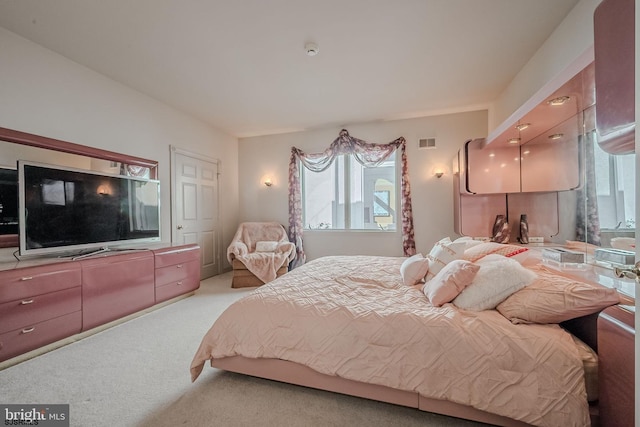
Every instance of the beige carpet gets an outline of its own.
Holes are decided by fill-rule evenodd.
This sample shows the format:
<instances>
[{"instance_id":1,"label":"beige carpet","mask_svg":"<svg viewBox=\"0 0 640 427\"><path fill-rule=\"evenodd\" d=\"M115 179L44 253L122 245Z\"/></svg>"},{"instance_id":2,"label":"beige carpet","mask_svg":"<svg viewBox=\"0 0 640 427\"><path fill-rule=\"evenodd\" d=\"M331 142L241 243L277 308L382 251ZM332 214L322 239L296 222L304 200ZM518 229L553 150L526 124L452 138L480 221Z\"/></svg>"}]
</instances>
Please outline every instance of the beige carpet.
<instances>
[{"instance_id":1,"label":"beige carpet","mask_svg":"<svg viewBox=\"0 0 640 427\"><path fill-rule=\"evenodd\" d=\"M253 289L231 289L231 273L204 280L195 295L66 346L0 371L0 403L33 404L69 403L71 425L84 427L103 426L335 426L480 426L480 424L423 412L413 409L220 371L207 367L195 384L190 382L189 365L202 337L220 313L231 303Z\"/></svg>"}]
</instances>

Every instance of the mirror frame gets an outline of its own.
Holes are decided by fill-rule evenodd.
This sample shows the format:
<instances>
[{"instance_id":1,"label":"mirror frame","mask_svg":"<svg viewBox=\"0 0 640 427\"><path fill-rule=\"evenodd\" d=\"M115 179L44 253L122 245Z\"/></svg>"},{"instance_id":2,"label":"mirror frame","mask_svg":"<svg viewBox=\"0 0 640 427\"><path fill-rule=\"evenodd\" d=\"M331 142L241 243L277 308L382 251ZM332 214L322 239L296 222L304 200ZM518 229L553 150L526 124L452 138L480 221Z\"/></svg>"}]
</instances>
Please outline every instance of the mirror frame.
<instances>
[{"instance_id":1,"label":"mirror frame","mask_svg":"<svg viewBox=\"0 0 640 427\"><path fill-rule=\"evenodd\" d=\"M0 127L0 140L3 141L40 148L89 157L133 165L146 167L150 169L150 177L156 180L158 175L157 170L158 162L154 160L146 159L115 152L92 147L85 146L65 141L24 132L6 128ZM19 237L16 233L15 234L0 235L0 248L17 247L19 243Z\"/></svg>"}]
</instances>

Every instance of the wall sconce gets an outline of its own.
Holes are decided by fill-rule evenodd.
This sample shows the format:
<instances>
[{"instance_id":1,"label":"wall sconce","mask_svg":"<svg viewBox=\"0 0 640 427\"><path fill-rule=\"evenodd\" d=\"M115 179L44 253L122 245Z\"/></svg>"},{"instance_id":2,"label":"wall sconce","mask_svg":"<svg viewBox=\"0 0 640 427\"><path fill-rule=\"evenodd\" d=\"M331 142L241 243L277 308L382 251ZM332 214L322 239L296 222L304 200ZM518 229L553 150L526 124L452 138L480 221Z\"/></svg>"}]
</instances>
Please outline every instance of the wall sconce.
<instances>
[{"instance_id":1,"label":"wall sconce","mask_svg":"<svg viewBox=\"0 0 640 427\"><path fill-rule=\"evenodd\" d=\"M111 195L111 188L107 185L103 185L105 184L98 186L97 190L96 191L98 195L102 195L103 196L107 195Z\"/></svg>"},{"instance_id":2,"label":"wall sconce","mask_svg":"<svg viewBox=\"0 0 640 427\"><path fill-rule=\"evenodd\" d=\"M444 170L440 168L436 168L435 170L434 168L434 177L435 175L438 179L441 178L444 174Z\"/></svg>"},{"instance_id":3,"label":"wall sconce","mask_svg":"<svg viewBox=\"0 0 640 427\"><path fill-rule=\"evenodd\" d=\"M274 184L273 183L270 177L266 177L268 178L265 178L264 183L265 186L270 187Z\"/></svg>"}]
</instances>

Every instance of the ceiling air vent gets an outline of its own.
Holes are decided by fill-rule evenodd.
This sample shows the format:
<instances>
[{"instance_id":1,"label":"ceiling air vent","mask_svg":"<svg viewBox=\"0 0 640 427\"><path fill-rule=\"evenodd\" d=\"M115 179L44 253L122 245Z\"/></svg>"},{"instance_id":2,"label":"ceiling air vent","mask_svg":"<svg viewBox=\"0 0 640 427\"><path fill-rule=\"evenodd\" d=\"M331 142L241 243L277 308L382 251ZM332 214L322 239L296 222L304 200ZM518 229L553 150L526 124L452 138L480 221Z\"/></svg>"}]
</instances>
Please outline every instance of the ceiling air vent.
<instances>
[{"instance_id":1,"label":"ceiling air vent","mask_svg":"<svg viewBox=\"0 0 640 427\"><path fill-rule=\"evenodd\" d=\"M420 139L419 142L419 148L422 149L431 149L436 148L436 142L435 138L426 138L424 139Z\"/></svg>"}]
</instances>

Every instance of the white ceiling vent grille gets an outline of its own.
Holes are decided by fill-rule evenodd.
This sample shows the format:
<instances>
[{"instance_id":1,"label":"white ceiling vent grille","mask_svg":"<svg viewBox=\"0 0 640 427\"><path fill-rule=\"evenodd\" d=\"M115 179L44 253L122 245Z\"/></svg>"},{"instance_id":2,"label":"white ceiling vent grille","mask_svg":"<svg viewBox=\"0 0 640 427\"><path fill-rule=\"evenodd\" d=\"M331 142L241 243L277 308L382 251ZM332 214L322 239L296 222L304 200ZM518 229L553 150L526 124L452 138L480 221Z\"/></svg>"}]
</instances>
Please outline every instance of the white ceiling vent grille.
<instances>
[{"instance_id":1,"label":"white ceiling vent grille","mask_svg":"<svg viewBox=\"0 0 640 427\"><path fill-rule=\"evenodd\" d=\"M419 148L422 149L432 149L436 148L436 139L434 138L425 138L419 140Z\"/></svg>"}]
</instances>

